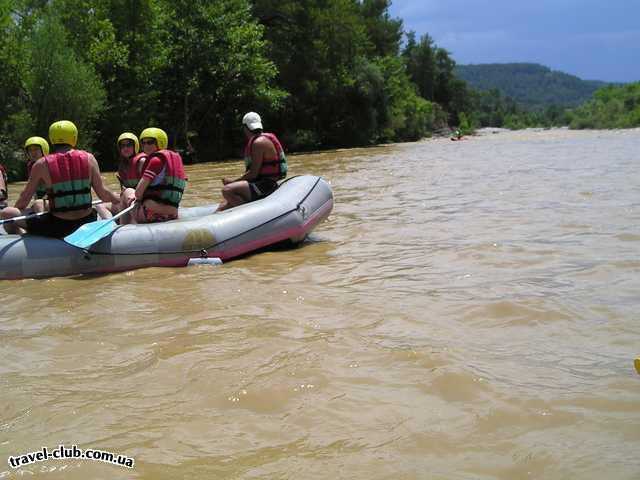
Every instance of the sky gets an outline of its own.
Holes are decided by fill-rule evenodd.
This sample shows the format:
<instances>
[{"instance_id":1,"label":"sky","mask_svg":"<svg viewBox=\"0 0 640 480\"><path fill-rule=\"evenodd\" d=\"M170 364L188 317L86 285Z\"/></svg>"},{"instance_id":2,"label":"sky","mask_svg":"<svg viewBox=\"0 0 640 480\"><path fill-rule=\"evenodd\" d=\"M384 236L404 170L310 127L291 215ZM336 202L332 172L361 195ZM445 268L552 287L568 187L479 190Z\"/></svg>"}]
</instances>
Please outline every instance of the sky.
<instances>
[{"instance_id":1,"label":"sky","mask_svg":"<svg viewBox=\"0 0 640 480\"><path fill-rule=\"evenodd\" d=\"M391 0L390 16L402 18L405 31L415 31L417 40L426 33L433 38L437 46L448 50L457 64L501 63L522 62L542 64L552 69L575 75L585 80L599 80L611 82L625 82L640 81L640 0Z\"/></svg>"}]
</instances>

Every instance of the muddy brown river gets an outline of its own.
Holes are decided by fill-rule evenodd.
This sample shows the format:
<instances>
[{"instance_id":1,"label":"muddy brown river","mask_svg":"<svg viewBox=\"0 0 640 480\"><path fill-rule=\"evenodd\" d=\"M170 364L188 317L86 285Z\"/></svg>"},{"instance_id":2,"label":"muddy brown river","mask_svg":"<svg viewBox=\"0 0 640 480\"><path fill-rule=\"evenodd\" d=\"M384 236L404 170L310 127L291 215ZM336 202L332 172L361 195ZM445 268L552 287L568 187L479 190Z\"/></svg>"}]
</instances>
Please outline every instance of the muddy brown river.
<instances>
[{"instance_id":1,"label":"muddy brown river","mask_svg":"<svg viewBox=\"0 0 640 480\"><path fill-rule=\"evenodd\" d=\"M140 270L112 275L0 282L0 478L91 479L640 479L640 378L632 363L640 353L640 129L608 132L555 130L489 133L454 143L447 139L291 156L290 174L321 174L334 188L335 210L299 249L275 249L217 266ZM219 201L220 177L237 175L243 168L239 161L188 167L190 182L183 203L188 206ZM60 445L106 451L135 460L134 468L85 459L52 459L13 469L8 458ZM21 185L11 186L14 200Z\"/></svg>"}]
</instances>

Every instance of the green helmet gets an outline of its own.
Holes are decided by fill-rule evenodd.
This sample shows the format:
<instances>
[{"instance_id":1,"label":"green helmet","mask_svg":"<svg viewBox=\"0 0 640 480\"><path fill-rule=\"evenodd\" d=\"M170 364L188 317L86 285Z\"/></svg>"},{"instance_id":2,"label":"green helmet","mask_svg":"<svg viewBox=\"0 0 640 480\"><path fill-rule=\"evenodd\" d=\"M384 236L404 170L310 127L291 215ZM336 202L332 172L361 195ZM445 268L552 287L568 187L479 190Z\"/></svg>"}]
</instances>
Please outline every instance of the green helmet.
<instances>
[{"instance_id":1,"label":"green helmet","mask_svg":"<svg viewBox=\"0 0 640 480\"><path fill-rule=\"evenodd\" d=\"M77 145L78 131L76 126L70 121L66 120L62 120L53 123L49 128L49 138L52 145L61 144L65 144L74 147Z\"/></svg>"},{"instance_id":2,"label":"green helmet","mask_svg":"<svg viewBox=\"0 0 640 480\"><path fill-rule=\"evenodd\" d=\"M29 138L25 142L24 146L25 150L30 146L35 145L40 146L43 155L49 155L49 145L47 141L43 138L38 136L34 136Z\"/></svg>"},{"instance_id":3,"label":"green helmet","mask_svg":"<svg viewBox=\"0 0 640 480\"><path fill-rule=\"evenodd\" d=\"M134 134L130 132L125 132L120 135L117 140L118 149L122 140L131 140L135 143L134 144L135 153L138 153L140 151L140 147L138 137Z\"/></svg>"},{"instance_id":4,"label":"green helmet","mask_svg":"<svg viewBox=\"0 0 640 480\"><path fill-rule=\"evenodd\" d=\"M165 131L159 128L155 127L150 127L143 130L140 135L140 140L147 138L152 138L156 140L157 147L161 150L167 148L168 144L168 137Z\"/></svg>"}]
</instances>

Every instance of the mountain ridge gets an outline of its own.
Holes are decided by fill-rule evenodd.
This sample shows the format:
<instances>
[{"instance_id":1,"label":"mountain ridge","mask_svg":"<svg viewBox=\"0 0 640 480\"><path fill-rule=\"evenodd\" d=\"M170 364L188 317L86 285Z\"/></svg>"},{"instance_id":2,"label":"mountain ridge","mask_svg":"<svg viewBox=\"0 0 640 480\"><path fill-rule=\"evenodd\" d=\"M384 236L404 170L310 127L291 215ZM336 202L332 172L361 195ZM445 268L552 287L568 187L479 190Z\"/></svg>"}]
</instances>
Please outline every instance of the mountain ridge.
<instances>
[{"instance_id":1,"label":"mountain ridge","mask_svg":"<svg viewBox=\"0 0 640 480\"><path fill-rule=\"evenodd\" d=\"M528 109L537 110L546 108L552 105L564 107L575 107L590 99L595 91L612 83L596 80L583 80L576 76L559 71L552 70L542 64L521 62L523 63L501 63L457 65L454 70L457 76L468 83L472 87L479 90L488 90L497 89L502 94L512 98L518 103Z\"/></svg>"}]
</instances>

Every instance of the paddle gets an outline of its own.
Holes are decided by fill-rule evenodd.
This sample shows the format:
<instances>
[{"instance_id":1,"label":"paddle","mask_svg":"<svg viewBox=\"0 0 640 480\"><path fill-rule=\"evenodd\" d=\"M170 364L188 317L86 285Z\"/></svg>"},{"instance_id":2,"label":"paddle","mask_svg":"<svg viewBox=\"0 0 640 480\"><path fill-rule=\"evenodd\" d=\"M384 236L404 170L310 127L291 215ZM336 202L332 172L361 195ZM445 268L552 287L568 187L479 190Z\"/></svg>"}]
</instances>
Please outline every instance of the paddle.
<instances>
[{"instance_id":1,"label":"paddle","mask_svg":"<svg viewBox=\"0 0 640 480\"><path fill-rule=\"evenodd\" d=\"M0 220L0 225L7 223L29 219L44 215L50 212L46 211L43 211L43 212L34 213L26 215L15 217L10 218L8 219ZM96 200L92 202L93 207L94 206L98 204L105 203L101 200Z\"/></svg>"},{"instance_id":2,"label":"paddle","mask_svg":"<svg viewBox=\"0 0 640 480\"><path fill-rule=\"evenodd\" d=\"M0 220L0 225L7 223L29 219L46 214L47 212L41 212L37 213L34 213L27 215L20 216L14 217L7 219Z\"/></svg>"},{"instance_id":3,"label":"paddle","mask_svg":"<svg viewBox=\"0 0 640 480\"><path fill-rule=\"evenodd\" d=\"M79 248L86 249L111 233L117 226L115 223L116 220L130 211L136 206L136 202L133 202L130 206L120 212L111 218L104 220L98 220L94 222L84 224L71 234L65 237L64 241L69 244Z\"/></svg>"}]
</instances>

